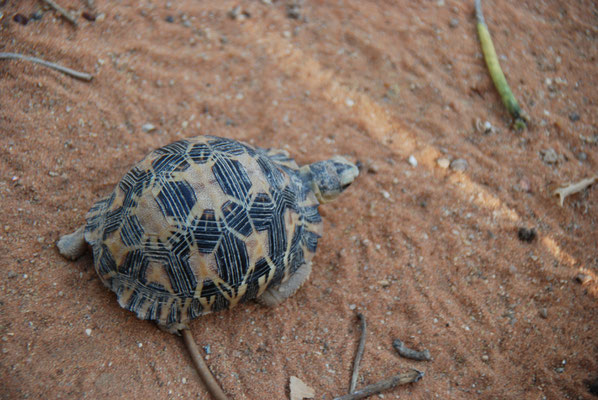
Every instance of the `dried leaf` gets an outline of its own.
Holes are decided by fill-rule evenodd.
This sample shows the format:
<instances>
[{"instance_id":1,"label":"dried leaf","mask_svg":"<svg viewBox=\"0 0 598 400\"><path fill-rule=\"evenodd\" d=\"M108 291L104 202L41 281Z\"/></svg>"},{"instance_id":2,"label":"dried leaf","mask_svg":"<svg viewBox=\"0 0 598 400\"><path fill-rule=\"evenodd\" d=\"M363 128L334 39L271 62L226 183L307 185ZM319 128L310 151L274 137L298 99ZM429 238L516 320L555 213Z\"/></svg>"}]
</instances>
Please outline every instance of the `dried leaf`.
<instances>
[{"instance_id":1,"label":"dried leaf","mask_svg":"<svg viewBox=\"0 0 598 400\"><path fill-rule=\"evenodd\" d=\"M290 400L297 400L310 399L315 397L315 393L314 389L308 386L301 380L295 376L291 376L290 381Z\"/></svg>"}]
</instances>

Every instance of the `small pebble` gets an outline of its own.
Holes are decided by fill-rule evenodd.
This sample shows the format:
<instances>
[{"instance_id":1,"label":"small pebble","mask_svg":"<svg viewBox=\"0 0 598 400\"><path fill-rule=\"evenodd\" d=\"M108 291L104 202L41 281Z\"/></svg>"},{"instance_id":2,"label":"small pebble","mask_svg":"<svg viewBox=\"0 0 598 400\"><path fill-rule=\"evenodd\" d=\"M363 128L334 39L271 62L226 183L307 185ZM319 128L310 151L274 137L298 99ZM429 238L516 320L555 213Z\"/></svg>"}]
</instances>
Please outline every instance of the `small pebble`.
<instances>
[{"instance_id":1,"label":"small pebble","mask_svg":"<svg viewBox=\"0 0 598 400\"><path fill-rule=\"evenodd\" d=\"M450 22L449 20L449 25L451 28L455 28L459 26L459 20L456 18L451 18Z\"/></svg>"},{"instance_id":2,"label":"small pebble","mask_svg":"<svg viewBox=\"0 0 598 400\"><path fill-rule=\"evenodd\" d=\"M203 348L206 354L211 354L211 347L208 343L208 345L203 346Z\"/></svg>"},{"instance_id":3,"label":"small pebble","mask_svg":"<svg viewBox=\"0 0 598 400\"><path fill-rule=\"evenodd\" d=\"M153 131L157 128L152 124L151 123L147 123L142 126L142 131L146 133L148 133Z\"/></svg>"},{"instance_id":4,"label":"small pebble","mask_svg":"<svg viewBox=\"0 0 598 400\"><path fill-rule=\"evenodd\" d=\"M522 227L518 229L518 237L520 241L531 243L536 237L536 232L534 228L530 228Z\"/></svg>"},{"instance_id":5,"label":"small pebble","mask_svg":"<svg viewBox=\"0 0 598 400\"><path fill-rule=\"evenodd\" d=\"M579 121L580 120L580 116L577 112L573 112L569 114L569 119L573 122Z\"/></svg>"},{"instance_id":6,"label":"small pebble","mask_svg":"<svg viewBox=\"0 0 598 400\"><path fill-rule=\"evenodd\" d=\"M531 185L530 181L526 178L524 177L519 180L517 184L514 185L514 189L517 191L526 192L528 193L531 192Z\"/></svg>"},{"instance_id":7,"label":"small pebble","mask_svg":"<svg viewBox=\"0 0 598 400\"><path fill-rule=\"evenodd\" d=\"M87 336L91 336L92 330L88 328L84 330L86 331L85 332Z\"/></svg>"},{"instance_id":8,"label":"small pebble","mask_svg":"<svg viewBox=\"0 0 598 400\"><path fill-rule=\"evenodd\" d=\"M545 308L541 308L539 311L540 317L544 319L546 319L548 316L547 309Z\"/></svg>"},{"instance_id":9,"label":"small pebble","mask_svg":"<svg viewBox=\"0 0 598 400\"><path fill-rule=\"evenodd\" d=\"M166 22L170 23L174 23L174 17L170 15L166 17L165 20Z\"/></svg>"},{"instance_id":10,"label":"small pebble","mask_svg":"<svg viewBox=\"0 0 598 400\"><path fill-rule=\"evenodd\" d=\"M558 160L558 155L554 149L550 148L540 151L541 157L543 162L547 164L552 164L557 162Z\"/></svg>"},{"instance_id":11,"label":"small pebble","mask_svg":"<svg viewBox=\"0 0 598 400\"><path fill-rule=\"evenodd\" d=\"M41 20L43 16L43 12L41 10L37 10L37 11L31 14L30 17L31 20Z\"/></svg>"},{"instance_id":12,"label":"small pebble","mask_svg":"<svg viewBox=\"0 0 598 400\"><path fill-rule=\"evenodd\" d=\"M440 158L438 159L437 160L437 164L440 168L445 169L449 168L450 164L450 160L447 158Z\"/></svg>"},{"instance_id":13,"label":"small pebble","mask_svg":"<svg viewBox=\"0 0 598 400\"><path fill-rule=\"evenodd\" d=\"M419 164L418 163L416 159L413 155L410 155L408 159L408 163L412 166L415 167Z\"/></svg>"},{"instance_id":14,"label":"small pebble","mask_svg":"<svg viewBox=\"0 0 598 400\"><path fill-rule=\"evenodd\" d=\"M583 285L588 283L592 281L592 277L589 275L582 273L578 273L575 278L576 282L577 282Z\"/></svg>"},{"instance_id":15,"label":"small pebble","mask_svg":"<svg viewBox=\"0 0 598 400\"><path fill-rule=\"evenodd\" d=\"M390 199L390 195L389 192L385 191L386 190L382 190L381 193L385 199Z\"/></svg>"},{"instance_id":16,"label":"small pebble","mask_svg":"<svg viewBox=\"0 0 598 400\"><path fill-rule=\"evenodd\" d=\"M350 304L349 307L350 310L354 310L356 309L356 305L354 304Z\"/></svg>"},{"instance_id":17,"label":"small pebble","mask_svg":"<svg viewBox=\"0 0 598 400\"><path fill-rule=\"evenodd\" d=\"M352 99L348 98L345 100L345 104L349 107L353 107L354 103L354 101Z\"/></svg>"},{"instance_id":18,"label":"small pebble","mask_svg":"<svg viewBox=\"0 0 598 400\"><path fill-rule=\"evenodd\" d=\"M488 361L489 360L489 356L487 355L482 355L481 359L484 361Z\"/></svg>"},{"instance_id":19,"label":"small pebble","mask_svg":"<svg viewBox=\"0 0 598 400\"><path fill-rule=\"evenodd\" d=\"M86 11L85 11L81 14L83 18L89 21L93 21L92 22L96 20L96 16L95 15L90 13Z\"/></svg>"},{"instance_id":20,"label":"small pebble","mask_svg":"<svg viewBox=\"0 0 598 400\"><path fill-rule=\"evenodd\" d=\"M450 164L450 168L455 171L459 171L461 172L465 171L468 167L468 162L464 159L461 158L453 160Z\"/></svg>"},{"instance_id":21,"label":"small pebble","mask_svg":"<svg viewBox=\"0 0 598 400\"><path fill-rule=\"evenodd\" d=\"M287 4L287 17L293 19L299 19L301 16L301 10L300 6L301 5L296 2L294 2L290 4Z\"/></svg>"},{"instance_id":22,"label":"small pebble","mask_svg":"<svg viewBox=\"0 0 598 400\"><path fill-rule=\"evenodd\" d=\"M140 348L144 347L143 346L143 345L140 341L138 344L139 349Z\"/></svg>"},{"instance_id":23,"label":"small pebble","mask_svg":"<svg viewBox=\"0 0 598 400\"><path fill-rule=\"evenodd\" d=\"M13 17L13 21L23 25L27 25L28 21L28 18L22 14L15 14Z\"/></svg>"},{"instance_id":24,"label":"small pebble","mask_svg":"<svg viewBox=\"0 0 598 400\"><path fill-rule=\"evenodd\" d=\"M187 380L184 376L181 380L182 383L185 384L187 383Z\"/></svg>"}]
</instances>

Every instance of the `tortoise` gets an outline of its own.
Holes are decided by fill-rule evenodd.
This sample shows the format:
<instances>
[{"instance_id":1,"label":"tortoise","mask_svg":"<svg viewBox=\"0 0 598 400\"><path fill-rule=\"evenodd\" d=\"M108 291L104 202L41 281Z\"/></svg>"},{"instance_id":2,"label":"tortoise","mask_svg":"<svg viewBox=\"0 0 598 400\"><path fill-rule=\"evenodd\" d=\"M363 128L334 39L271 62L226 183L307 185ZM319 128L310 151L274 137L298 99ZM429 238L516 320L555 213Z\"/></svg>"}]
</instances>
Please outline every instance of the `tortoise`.
<instances>
[{"instance_id":1,"label":"tortoise","mask_svg":"<svg viewBox=\"0 0 598 400\"><path fill-rule=\"evenodd\" d=\"M299 167L286 151L258 148L235 140L213 136L200 136L172 143L153 151L128 171L109 195L96 202L86 215L86 224L57 242L58 249L66 258L77 259L91 246L96 271L103 283L116 294L119 304L142 319L155 321L161 328L173 333L182 333L199 373L215 398L226 398L200 357L189 330L189 322L201 315L231 308L239 303L254 299L268 306L274 306L293 294L311 274L311 263L323 228L318 206L333 200L350 185L359 174L358 167L341 156Z\"/></svg>"}]
</instances>

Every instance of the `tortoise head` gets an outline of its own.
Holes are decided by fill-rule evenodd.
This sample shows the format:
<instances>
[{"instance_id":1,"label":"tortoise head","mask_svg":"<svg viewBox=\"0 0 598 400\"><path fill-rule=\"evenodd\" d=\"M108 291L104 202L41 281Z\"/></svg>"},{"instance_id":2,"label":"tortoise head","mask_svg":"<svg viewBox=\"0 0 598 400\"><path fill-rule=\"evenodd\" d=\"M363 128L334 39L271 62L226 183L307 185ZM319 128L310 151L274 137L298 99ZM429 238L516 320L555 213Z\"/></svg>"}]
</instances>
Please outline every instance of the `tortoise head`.
<instances>
[{"instance_id":1,"label":"tortoise head","mask_svg":"<svg viewBox=\"0 0 598 400\"><path fill-rule=\"evenodd\" d=\"M321 204L329 202L337 198L355 179L359 173L357 166L340 156L336 156L331 159L314 163L301 168L301 175L306 179L318 200Z\"/></svg>"}]
</instances>

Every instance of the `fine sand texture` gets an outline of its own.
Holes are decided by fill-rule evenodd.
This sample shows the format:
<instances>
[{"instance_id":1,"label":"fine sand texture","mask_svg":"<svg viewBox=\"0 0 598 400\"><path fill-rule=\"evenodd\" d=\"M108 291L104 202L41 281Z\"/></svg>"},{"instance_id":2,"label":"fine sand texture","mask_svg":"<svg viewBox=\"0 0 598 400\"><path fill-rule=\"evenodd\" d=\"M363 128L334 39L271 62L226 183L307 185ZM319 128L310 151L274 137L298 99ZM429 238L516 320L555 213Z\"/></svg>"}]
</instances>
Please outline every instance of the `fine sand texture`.
<instances>
[{"instance_id":1,"label":"fine sand texture","mask_svg":"<svg viewBox=\"0 0 598 400\"><path fill-rule=\"evenodd\" d=\"M260 147L286 149L302 165L339 154L362 163L361 175L337 201L319 207L325 223L309 282L276 309L249 303L195 320L190 327L211 369L231 399L289 399L289 378L297 377L315 390L315 399L328 399L347 393L360 333L359 312L367 319L367 338L357 388L414 368L426 373L422 380L384 393L384 399L589 399L598 374L598 183L566 198L562 207L553 190L598 174L598 10L595 1L485 1L484 11L501 66L521 106L531 115L530 129L517 133L489 76L476 33L473 1L246 0L112 1L56 0L77 18L77 27L35 0L0 0L0 51L37 57L94 75L89 83L27 61L0 59L0 399L207 399L182 340L121 308L96 275L90 253L73 262L60 257L54 242L80 226L93 202L110 193L123 174L149 151L178 139L206 134L235 138ZM397 337L414 350L430 350L431 362L401 358L391 345Z\"/></svg>"}]
</instances>

